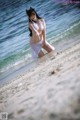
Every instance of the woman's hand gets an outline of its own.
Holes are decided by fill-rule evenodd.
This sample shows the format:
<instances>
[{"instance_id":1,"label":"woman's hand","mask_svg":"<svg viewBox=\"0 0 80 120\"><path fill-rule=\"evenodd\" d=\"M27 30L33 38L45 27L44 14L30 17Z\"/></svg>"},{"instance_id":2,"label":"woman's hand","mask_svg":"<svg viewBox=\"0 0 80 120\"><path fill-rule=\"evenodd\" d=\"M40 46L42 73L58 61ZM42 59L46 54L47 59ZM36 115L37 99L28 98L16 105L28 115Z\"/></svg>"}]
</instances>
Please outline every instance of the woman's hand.
<instances>
[{"instance_id":1,"label":"woman's hand","mask_svg":"<svg viewBox=\"0 0 80 120\"><path fill-rule=\"evenodd\" d=\"M44 46L46 42L44 39L42 45L43 43L43 47Z\"/></svg>"},{"instance_id":2,"label":"woman's hand","mask_svg":"<svg viewBox=\"0 0 80 120\"><path fill-rule=\"evenodd\" d=\"M35 29L32 23L30 23L29 26L30 29L34 32L36 36L39 36L39 32Z\"/></svg>"}]
</instances>

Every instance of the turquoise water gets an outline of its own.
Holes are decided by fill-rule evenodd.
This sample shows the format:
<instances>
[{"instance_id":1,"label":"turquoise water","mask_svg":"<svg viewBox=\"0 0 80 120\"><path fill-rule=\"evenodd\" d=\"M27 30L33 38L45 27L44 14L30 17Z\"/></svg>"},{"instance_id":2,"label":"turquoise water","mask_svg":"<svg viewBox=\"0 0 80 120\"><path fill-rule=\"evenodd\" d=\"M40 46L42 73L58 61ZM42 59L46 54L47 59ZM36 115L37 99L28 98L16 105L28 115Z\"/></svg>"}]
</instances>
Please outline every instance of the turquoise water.
<instances>
[{"instance_id":1,"label":"turquoise water","mask_svg":"<svg viewBox=\"0 0 80 120\"><path fill-rule=\"evenodd\" d=\"M17 1L11 0L12 1L6 0L0 0L0 76L6 72L8 70L9 70L14 67L16 68L29 63L33 61L31 55L30 47L29 43L29 39L28 22L28 18L27 18L25 10L28 9L29 9L30 6L34 7L40 16L41 17L45 19L46 23L46 27L47 31L46 35L47 39L50 43L54 43L58 41L56 40L62 40L59 38L69 38L74 36L78 36L80 33L80 9L78 5L79 4L72 4L64 5L64 4L59 2L55 2L55 0L44 0L46 1L40 0L15 0Z\"/></svg>"}]
</instances>

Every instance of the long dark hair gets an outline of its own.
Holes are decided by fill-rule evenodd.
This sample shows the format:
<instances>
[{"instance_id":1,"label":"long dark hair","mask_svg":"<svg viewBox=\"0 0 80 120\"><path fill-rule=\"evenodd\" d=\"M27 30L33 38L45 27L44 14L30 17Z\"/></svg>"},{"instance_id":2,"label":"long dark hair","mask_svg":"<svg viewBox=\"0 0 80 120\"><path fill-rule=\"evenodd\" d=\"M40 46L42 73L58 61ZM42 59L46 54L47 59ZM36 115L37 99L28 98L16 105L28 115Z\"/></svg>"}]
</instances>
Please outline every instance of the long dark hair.
<instances>
[{"instance_id":1,"label":"long dark hair","mask_svg":"<svg viewBox=\"0 0 80 120\"><path fill-rule=\"evenodd\" d=\"M34 8L30 7L30 9L29 10L26 10L26 13L28 15L28 20L29 20L29 22L32 22L33 20L32 21L30 20L30 17L33 11L36 14L36 16L38 19L43 19L38 15ZM29 31L30 31L30 36L32 36L32 30L29 28ZM35 21L34 22L35 22Z\"/></svg>"}]
</instances>

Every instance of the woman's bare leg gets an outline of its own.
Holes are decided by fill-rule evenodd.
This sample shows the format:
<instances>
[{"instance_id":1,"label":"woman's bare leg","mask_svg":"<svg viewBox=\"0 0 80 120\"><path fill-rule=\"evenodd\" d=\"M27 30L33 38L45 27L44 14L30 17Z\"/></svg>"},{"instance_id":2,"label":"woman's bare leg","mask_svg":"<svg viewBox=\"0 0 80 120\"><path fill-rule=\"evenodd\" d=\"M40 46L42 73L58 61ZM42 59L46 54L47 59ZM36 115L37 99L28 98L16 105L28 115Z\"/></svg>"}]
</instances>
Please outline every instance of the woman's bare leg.
<instances>
[{"instance_id":1,"label":"woman's bare leg","mask_svg":"<svg viewBox=\"0 0 80 120\"><path fill-rule=\"evenodd\" d=\"M55 48L46 41L44 45L43 46L43 47L48 53L55 50Z\"/></svg>"},{"instance_id":2,"label":"woman's bare leg","mask_svg":"<svg viewBox=\"0 0 80 120\"><path fill-rule=\"evenodd\" d=\"M38 55L39 58L43 57L45 55L43 51L41 50Z\"/></svg>"}]
</instances>

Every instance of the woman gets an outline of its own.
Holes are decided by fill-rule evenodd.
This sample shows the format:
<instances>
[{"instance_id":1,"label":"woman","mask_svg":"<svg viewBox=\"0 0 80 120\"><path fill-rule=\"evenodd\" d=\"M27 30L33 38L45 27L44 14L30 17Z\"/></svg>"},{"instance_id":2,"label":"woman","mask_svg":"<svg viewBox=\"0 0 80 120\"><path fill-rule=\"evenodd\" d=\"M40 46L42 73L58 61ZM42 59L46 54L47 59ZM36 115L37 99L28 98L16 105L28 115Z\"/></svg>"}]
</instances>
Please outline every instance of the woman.
<instances>
[{"instance_id":1,"label":"woman","mask_svg":"<svg viewBox=\"0 0 80 120\"><path fill-rule=\"evenodd\" d=\"M38 15L35 10L35 8L34 10L31 6L29 10L26 10L26 14L28 15L29 20L29 24L30 38L30 44L32 52L33 59L34 58L39 58L44 56L44 51L43 53L42 48L46 50L48 53L55 50L55 48L49 44L46 40L46 25L44 19L43 19L40 17Z\"/></svg>"}]
</instances>

